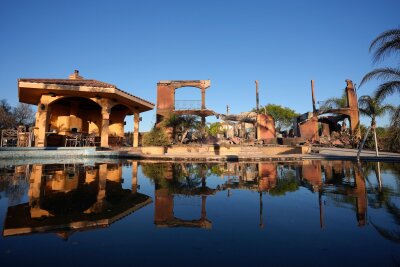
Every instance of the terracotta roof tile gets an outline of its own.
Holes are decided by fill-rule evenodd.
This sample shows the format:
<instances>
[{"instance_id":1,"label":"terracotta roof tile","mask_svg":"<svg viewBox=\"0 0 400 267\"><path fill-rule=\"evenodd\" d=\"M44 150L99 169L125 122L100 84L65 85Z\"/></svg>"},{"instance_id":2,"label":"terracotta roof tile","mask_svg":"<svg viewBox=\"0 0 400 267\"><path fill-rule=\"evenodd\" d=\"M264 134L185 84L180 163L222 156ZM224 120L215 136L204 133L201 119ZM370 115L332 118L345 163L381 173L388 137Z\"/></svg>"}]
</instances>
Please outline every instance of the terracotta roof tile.
<instances>
[{"instance_id":1,"label":"terracotta roof tile","mask_svg":"<svg viewBox=\"0 0 400 267\"><path fill-rule=\"evenodd\" d=\"M48 84L67 85L74 86L85 86L94 87L111 88L116 89L128 95L136 98L142 101L152 105L154 106L154 103L148 101L122 90L118 88L114 85L96 80L90 79L75 79L77 80L71 79L46 79L40 78L42 79L30 78L19 79L20 82L22 82L41 83Z\"/></svg>"},{"instance_id":2,"label":"terracotta roof tile","mask_svg":"<svg viewBox=\"0 0 400 267\"><path fill-rule=\"evenodd\" d=\"M130 96L134 97L138 99L154 106L154 103L148 101L144 99L138 97L125 91L118 88L115 88L118 90L129 95Z\"/></svg>"},{"instance_id":3,"label":"terracotta roof tile","mask_svg":"<svg viewBox=\"0 0 400 267\"><path fill-rule=\"evenodd\" d=\"M101 87L110 88L116 88L116 86L108 83L102 82L97 80L85 79L75 79L77 80L71 79L33 79L26 78L22 79L18 79L20 80L18 81L25 82L52 84L64 85L79 86Z\"/></svg>"}]
</instances>

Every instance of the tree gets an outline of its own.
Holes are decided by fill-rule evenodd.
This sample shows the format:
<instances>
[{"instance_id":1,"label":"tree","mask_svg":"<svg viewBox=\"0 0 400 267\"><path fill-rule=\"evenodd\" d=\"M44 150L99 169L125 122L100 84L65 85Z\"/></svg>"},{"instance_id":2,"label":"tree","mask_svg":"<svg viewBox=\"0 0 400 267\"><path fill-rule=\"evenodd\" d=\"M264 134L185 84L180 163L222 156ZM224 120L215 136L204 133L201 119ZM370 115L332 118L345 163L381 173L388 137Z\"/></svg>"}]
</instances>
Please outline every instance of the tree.
<instances>
[{"instance_id":1,"label":"tree","mask_svg":"<svg viewBox=\"0 0 400 267\"><path fill-rule=\"evenodd\" d=\"M384 82L377 87L375 94L379 98L384 98L397 92L400 94L400 68L384 67L375 69L364 76L359 86L361 86L373 79L377 79ZM400 28L386 31L381 34L373 40L369 48L369 52L373 51L373 62L376 63L385 59L385 57L395 53L400 56ZM400 122L400 106L398 106L396 111L392 113L391 124L389 130L392 137L390 140L392 149L400 149Z\"/></svg>"},{"instance_id":2,"label":"tree","mask_svg":"<svg viewBox=\"0 0 400 267\"><path fill-rule=\"evenodd\" d=\"M163 126L166 127L171 128L172 130L172 139L174 140L176 139L176 135L177 129L179 126L181 122L180 116L177 115L173 113L170 113L168 117L163 120Z\"/></svg>"},{"instance_id":3,"label":"tree","mask_svg":"<svg viewBox=\"0 0 400 267\"><path fill-rule=\"evenodd\" d=\"M363 78L360 84L360 86L364 84L368 81L374 78L376 78L379 80L384 80L385 82L379 85L377 89L376 90L376 94L381 97L386 97L393 94L397 91L400 95L400 69L398 69L386 67L387 68L379 68L372 71L366 74Z\"/></svg>"},{"instance_id":4,"label":"tree","mask_svg":"<svg viewBox=\"0 0 400 267\"><path fill-rule=\"evenodd\" d=\"M34 113L31 107L31 105L22 103L19 103L18 106L13 109L13 116L16 123L18 125L32 126L34 122Z\"/></svg>"},{"instance_id":5,"label":"tree","mask_svg":"<svg viewBox=\"0 0 400 267\"><path fill-rule=\"evenodd\" d=\"M6 99L2 99L1 101L0 99L0 129L12 128L15 126L15 122L13 117L12 108L8 103Z\"/></svg>"},{"instance_id":6,"label":"tree","mask_svg":"<svg viewBox=\"0 0 400 267\"><path fill-rule=\"evenodd\" d=\"M154 128L149 132L144 134L143 138L142 139L142 144L145 146L166 146L169 144L168 139L166 135L164 129Z\"/></svg>"},{"instance_id":7,"label":"tree","mask_svg":"<svg viewBox=\"0 0 400 267\"><path fill-rule=\"evenodd\" d=\"M293 119L300 115L293 110L287 107L283 107L280 105L268 104L265 106L260 108L260 113L266 113L270 115L274 118L275 122L275 127L279 130L283 129L288 128L293 125ZM254 112L257 109L253 109Z\"/></svg>"},{"instance_id":8,"label":"tree","mask_svg":"<svg viewBox=\"0 0 400 267\"><path fill-rule=\"evenodd\" d=\"M378 98L385 98L390 95L394 94L396 91L400 94L400 68L383 67L385 68L378 68L366 74L361 81L360 86L371 80L375 78L384 82L378 86L375 93ZM370 52L374 50L373 60L375 64L376 63L383 60L387 56L391 54L397 52L400 56L400 28L386 31L381 34L373 40L369 48ZM393 119L397 119L394 116Z\"/></svg>"},{"instance_id":9,"label":"tree","mask_svg":"<svg viewBox=\"0 0 400 267\"><path fill-rule=\"evenodd\" d=\"M172 129L172 137L175 141L177 139L176 137L178 131L182 134L180 142L183 143L188 133L193 130L197 130L200 129L201 124L197 116L189 115L181 115L171 114L168 118L164 120L164 126L167 127L171 127Z\"/></svg>"},{"instance_id":10,"label":"tree","mask_svg":"<svg viewBox=\"0 0 400 267\"><path fill-rule=\"evenodd\" d=\"M209 125L208 132L211 136L217 136L217 134L223 133L222 126L223 125L219 122L214 122Z\"/></svg>"},{"instance_id":11,"label":"tree","mask_svg":"<svg viewBox=\"0 0 400 267\"><path fill-rule=\"evenodd\" d=\"M372 71L366 74L361 81L360 86L374 78L381 80L386 81L377 88L377 94L379 97L383 96L385 97L392 94L396 91L400 92L400 69L387 67L385 68L379 68ZM369 48L370 52L374 50L373 55L373 62L376 63L383 60L387 56L395 52L400 52L400 28L386 31L382 33L377 37L373 40Z\"/></svg>"},{"instance_id":12,"label":"tree","mask_svg":"<svg viewBox=\"0 0 400 267\"><path fill-rule=\"evenodd\" d=\"M20 125L28 126L32 126L34 122L34 113L30 105L22 103L20 103L14 108L9 105L6 99L2 99L0 102L0 129L13 128Z\"/></svg>"},{"instance_id":13,"label":"tree","mask_svg":"<svg viewBox=\"0 0 400 267\"><path fill-rule=\"evenodd\" d=\"M378 144L376 134L376 118L382 116L386 113L388 112L392 112L396 109L391 105L387 104L386 105L382 104L383 98L384 97L376 95L372 97L367 95L366 95L360 97L358 101L359 103L359 110L361 115L367 116L371 118L371 128L373 132L374 136L376 153L378 157Z\"/></svg>"},{"instance_id":14,"label":"tree","mask_svg":"<svg viewBox=\"0 0 400 267\"><path fill-rule=\"evenodd\" d=\"M348 106L347 99L347 95L345 90L343 90L343 92L340 98L333 97L326 100L325 100L323 105L321 105L320 110L321 111L326 111L331 109L335 109L347 107Z\"/></svg>"},{"instance_id":15,"label":"tree","mask_svg":"<svg viewBox=\"0 0 400 267\"><path fill-rule=\"evenodd\" d=\"M181 121L180 126L182 134L181 141L182 144L190 130L198 130L201 128L201 124L197 117L192 115L184 115L182 116L181 117Z\"/></svg>"}]
</instances>

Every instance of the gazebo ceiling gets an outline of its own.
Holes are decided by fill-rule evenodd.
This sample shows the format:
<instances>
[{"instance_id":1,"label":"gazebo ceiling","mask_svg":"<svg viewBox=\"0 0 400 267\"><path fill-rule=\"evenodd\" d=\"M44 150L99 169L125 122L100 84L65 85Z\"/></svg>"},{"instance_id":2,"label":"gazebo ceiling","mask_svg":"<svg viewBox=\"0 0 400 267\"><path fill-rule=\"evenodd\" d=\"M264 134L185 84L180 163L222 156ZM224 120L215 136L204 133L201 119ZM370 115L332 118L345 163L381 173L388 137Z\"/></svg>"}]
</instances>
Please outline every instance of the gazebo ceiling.
<instances>
[{"instance_id":1,"label":"gazebo ceiling","mask_svg":"<svg viewBox=\"0 0 400 267\"><path fill-rule=\"evenodd\" d=\"M148 111L154 108L154 104L119 89L114 85L99 81L90 79L83 79L82 77L74 78L68 79L18 79L18 89L19 101L24 103L37 105L40 101L41 95L46 95L72 97L97 98L97 99L106 98L140 112Z\"/></svg>"}]
</instances>

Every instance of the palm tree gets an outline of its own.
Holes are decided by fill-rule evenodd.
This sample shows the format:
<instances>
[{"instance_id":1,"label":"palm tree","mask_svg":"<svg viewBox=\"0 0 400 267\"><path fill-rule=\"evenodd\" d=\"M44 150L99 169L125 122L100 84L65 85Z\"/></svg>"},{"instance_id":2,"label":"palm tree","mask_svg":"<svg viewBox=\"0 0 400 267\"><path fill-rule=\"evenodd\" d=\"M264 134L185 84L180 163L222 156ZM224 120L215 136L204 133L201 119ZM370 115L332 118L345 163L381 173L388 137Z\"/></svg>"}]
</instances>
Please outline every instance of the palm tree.
<instances>
[{"instance_id":1,"label":"palm tree","mask_svg":"<svg viewBox=\"0 0 400 267\"><path fill-rule=\"evenodd\" d=\"M400 69L388 67L378 68L366 74L361 81L360 86L364 84L370 80L374 78L385 81L377 88L376 95L379 97L385 97L394 93L397 91L400 95ZM374 64L382 60L387 56L391 54L396 52L400 52L400 28L386 31L382 33L377 37L373 40L369 48L370 52L374 50L373 58Z\"/></svg>"},{"instance_id":2,"label":"palm tree","mask_svg":"<svg viewBox=\"0 0 400 267\"><path fill-rule=\"evenodd\" d=\"M377 230L380 235L386 239L396 243L400 243L400 231L398 230L390 230L376 224L371 220L371 223L376 230ZM385 205L386 209L388 212L392 217L396 225L400 225L400 208L395 205L392 201L388 200L389 201L385 201Z\"/></svg>"},{"instance_id":3,"label":"palm tree","mask_svg":"<svg viewBox=\"0 0 400 267\"><path fill-rule=\"evenodd\" d=\"M366 95L359 97L359 110L361 114L362 115L367 116L371 118L371 128L373 132L374 136L375 145L376 153L377 157L379 155L378 148L378 146L376 134L376 118L382 116L386 113L389 112L393 112L395 109L392 105L388 104L382 104L383 98L382 96L374 95L373 97Z\"/></svg>"},{"instance_id":4,"label":"palm tree","mask_svg":"<svg viewBox=\"0 0 400 267\"><path fill-rule=\"evenodd\" d=\"M175 141L178 130L182 133L181 142L183 144L184 140L189 132L189 131L199 129L200 127L200 121L199 123L198 117L191 115L181 115L171 114L164 122L164 126L173 128L172 129L172 137Z\"/></svg>"},{"instance_id":5,"label":"palm tree","mask_svg":"<svg viewBox=\"0 0 400 267\"><path fill-rule=\"evenodd\" d=\"M199 129L201 124L200 123L198 119L198 117L191 115L183 115L185 116L181 116L181 121L180 125L183 135L182 133L181 143L183 143L187 135L190 130L197 130Z\"/></svg>"},{"instance_id":6,"label":"palm tree","mask_svg":"<svg viewBox=\"0 0 400 267\"><path fill-rule=\"evenodd\" d=\"M400 94L400 68L384 67L382 68L378 68L366 74L359 85L361 86L372 79L377 79L383 81L376 90L375 95L378 98L384 98L397 92ZM400 28L397 28L383 32L373 40L369 48L370 52L374 50L373 57L373 62L376 63L385 59L385 57L395 53L400 54ZM391 139L391 147L396 149L399 147L400 139L400 107L399 105L394 113L392 114L390 131L393 136Z\"/></svg>"},{"instance_id":7,"label":"palm tree","mask_svg":"<svg viewBox=\"0 0 400 267\"><path fill-rule=\"evenodd\" d=\"M166 127L171 128L172 130L172 138L175 142L176 136L176 132L181 123L181 117L177 115L172 113L163 121L163 126Z\"/></svg>"},{"instance_id":8,"label":"palm tree","mask_svg":"<svg viewBox=\"0 0 400 267\"><path fill-rule=\"evenodd\" d=\"M320 112L325 112L329 110L334 109L344 108L348 106L347 99L347 95L345 90L343 90L343 92L340 98L333 97L328 99L324 101L323 105L320 106Z\"/></svg>"}]
</instances>

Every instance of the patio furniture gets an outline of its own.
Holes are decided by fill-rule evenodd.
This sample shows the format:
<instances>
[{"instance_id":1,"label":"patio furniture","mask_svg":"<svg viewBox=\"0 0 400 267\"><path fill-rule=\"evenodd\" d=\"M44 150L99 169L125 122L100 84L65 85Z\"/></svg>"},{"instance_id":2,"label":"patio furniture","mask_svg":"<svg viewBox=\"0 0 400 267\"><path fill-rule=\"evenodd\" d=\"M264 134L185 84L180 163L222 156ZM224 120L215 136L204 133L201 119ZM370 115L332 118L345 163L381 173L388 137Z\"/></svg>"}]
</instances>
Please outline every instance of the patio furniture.
<instances>
[{"instance_id":1,"label":"patio furniture","mask_svg":"<svg viewBox=\"0 0 400 267\"><path fill-rule=\"evenodd\" d=\"M72 146L76 147L83 146L83 144L82 133L75 133L68 136L66 136L65 143L65 147L69 146L72 147Z\"/></svg>"},{"instance_id":2,"label":"patio furniture","mask_svg":"<svg viewBox=\"0 0 400 267\"><path fill-rule=\"evenodd\" d=\"M89 136L88 134L84 140L84 145L87 146L98 146L100 145L100 141L98 137L97 138L96 134L89 134Z\"/></svg>"},{"instance_id":3,"label":"patio furniture","mask_svg":"<svg viewBox=\"0 0 400 267\"><path fill-rule=\"evenodd\" d=\"M13 129L4 129L3 131L2 129L1 140L1 147L16 147L18 142L18 131Z\"/></svg>"}]
</instances>

